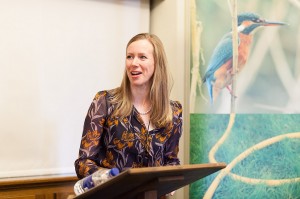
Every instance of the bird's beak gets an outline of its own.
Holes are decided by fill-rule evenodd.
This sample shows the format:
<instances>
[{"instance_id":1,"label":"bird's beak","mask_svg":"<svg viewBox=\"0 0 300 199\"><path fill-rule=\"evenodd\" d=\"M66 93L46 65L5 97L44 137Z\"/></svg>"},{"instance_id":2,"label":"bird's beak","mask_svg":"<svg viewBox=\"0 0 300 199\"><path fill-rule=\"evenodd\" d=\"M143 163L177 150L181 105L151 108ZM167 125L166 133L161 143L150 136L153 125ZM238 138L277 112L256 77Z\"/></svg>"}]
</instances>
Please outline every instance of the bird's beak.
<instances>
[{"instance_id":1,"label":"bird's beak","mask_svg":"<svg viewBox=\"0 0 300 199\"><path fill-rule=\"evenodd\" d=\"M263 26L275 26L286 25L286 23L280 22L274 22L268 21L264 21L264 22L260 24Z\"/></svg>"}]
</instances>

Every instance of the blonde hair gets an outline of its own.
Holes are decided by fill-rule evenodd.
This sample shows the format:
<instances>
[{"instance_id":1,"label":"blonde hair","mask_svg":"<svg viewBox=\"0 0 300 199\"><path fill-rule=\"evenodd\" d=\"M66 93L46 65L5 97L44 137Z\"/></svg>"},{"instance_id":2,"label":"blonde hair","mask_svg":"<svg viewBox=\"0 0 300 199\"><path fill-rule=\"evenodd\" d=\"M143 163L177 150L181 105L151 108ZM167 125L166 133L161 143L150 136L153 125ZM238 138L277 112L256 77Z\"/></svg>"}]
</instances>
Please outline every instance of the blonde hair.
<instances>
[{"instance_id":1,"label":"blonde hair","mask_svg":"<svg viewBox=\"0 0 300 199\"><path fill-rule=\"evenodd\" d=\"M148 33L142 33L133 37L128 43L126 47L126 51L130 44L136 41L146 39L152 44L153 48L153 53L155 68L153 76L150 80L151 81L150 92L150 101L152 104L152 109L150 113L150 121L157 127L162 127L166 125L172 120L172 112L170 104L170 95L172 84L172 79L167 66L167 60L163 45L160 39L156 35ZM122 81L120 87L117 88L111 91L112 97L111 103L116 106L112 116L118 116L123 118L131 114L133 107L133 105L131 101L132 97L130 82L126 72L126 68L125 68Z\"/></svg>"}]
</instances>

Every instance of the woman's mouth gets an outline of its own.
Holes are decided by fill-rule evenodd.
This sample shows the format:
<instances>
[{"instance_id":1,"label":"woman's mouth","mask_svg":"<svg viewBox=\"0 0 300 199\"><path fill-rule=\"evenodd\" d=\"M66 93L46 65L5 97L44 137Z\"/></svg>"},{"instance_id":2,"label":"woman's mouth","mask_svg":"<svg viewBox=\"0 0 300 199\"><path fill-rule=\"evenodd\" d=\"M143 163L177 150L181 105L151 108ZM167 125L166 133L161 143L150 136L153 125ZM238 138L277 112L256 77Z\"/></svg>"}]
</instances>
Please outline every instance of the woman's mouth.
<instances>
[{"instance_id":1,"label":"woman's mouth","mask_svg":"<svg viewBox=\"0 0 300 199\"><path fill-rule=\"evenodd\" d=\"M131 74L133 76L138 76L138 75L142 74L142 72L136 71L132 71Z\"/></svg>"}]
</instances>

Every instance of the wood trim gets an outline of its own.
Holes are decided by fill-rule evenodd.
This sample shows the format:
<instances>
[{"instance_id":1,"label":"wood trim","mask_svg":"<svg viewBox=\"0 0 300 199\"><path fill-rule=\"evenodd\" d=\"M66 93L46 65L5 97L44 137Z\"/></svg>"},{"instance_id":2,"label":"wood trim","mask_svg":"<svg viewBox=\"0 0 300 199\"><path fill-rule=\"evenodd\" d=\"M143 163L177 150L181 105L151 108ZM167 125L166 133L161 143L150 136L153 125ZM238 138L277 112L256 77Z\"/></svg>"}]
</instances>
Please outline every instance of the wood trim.
<instances>
[{"instance_id":1,"label":"wood trim","mask_svg":"<svg viewBox=\"0 0 300 199\"><path fill-rule=\"evenodd\" d=\"M40 199L41 198L53 199L58 198L62 199L71 198L74 194L73 189L74 185L78 180L77 176L73 175L56 175L34 176L26 177L8 178L4 178L0 179L0 199L17 198L23 199L28 198Z\"/></svg>"},{"instance_id":2,"label":"wood trim","mask_svg":"<svg viewBox=\"0 0 300 199\"><path fill-rule=\"evenodd\" d=\"M4 189L21 188L19 187L25 188L23 187L41 186L50 185L54 184L55 185L59 183L75 182L78 180L77 176L73 175L46 175L44 176L34 176L26 177L8 178L4 178L0 179L0 191Z\"/></svg>"}]
</instances>

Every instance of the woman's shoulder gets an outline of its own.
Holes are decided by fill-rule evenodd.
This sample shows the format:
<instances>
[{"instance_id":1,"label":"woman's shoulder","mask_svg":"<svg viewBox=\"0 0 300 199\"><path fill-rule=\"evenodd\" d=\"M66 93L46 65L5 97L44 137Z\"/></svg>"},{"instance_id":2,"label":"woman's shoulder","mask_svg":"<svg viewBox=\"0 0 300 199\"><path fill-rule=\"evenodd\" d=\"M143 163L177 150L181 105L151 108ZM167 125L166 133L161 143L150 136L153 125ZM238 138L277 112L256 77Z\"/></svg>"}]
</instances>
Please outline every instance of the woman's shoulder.
<instances>
[{"instance_id":1,"label":"woman's shoulder","mask_svg":"<svg viewBox=\"0 0 300 199\"><path fill-rule=\"evenodd\" d=\"M98 106L103 106L101 105L110 106L109 100L111 97L111 90L101 90L97 92L94 97L93 100L92 104L94 104Z\"/></svg>"},{"instance_id":2,"label":"woman's shoulder","mask_svg":"<svg viewBox=\"0 0 300 199\"><path fill-rule=\"evenodd\" d=\"M98 91L95 96L95 99L106 98L106 99L111 98L116 91L116 87L115 89L105 90Z\"/></svg>"},{"instance_id":3,"label":"woman's shoulder","mask_svg":"<svg viewBox=\"0 0 300 199\"><path fill-rule=\"evenodd\" d=\"M182 104L178 101L170 100L170 104L172 108L172 109L177 108L182 109Z\"/></svg>"},{"instance_id":4,"label":"woman's shoulder","mask_svg":"<svg viewBox=\"0 0 300 199\"><path fill-rule=\"evenodd\" d=\"M107 95L108 95L108 91L106 90L100 90L102 91L98 91L94 97L94 101L100 101L105 100Z\"/></svg>"},{"instance_id":5,"label":"woman's shoulder","mask_svg":"<svg viewBox=\"0 0 300 199\"><path fill-rule=\"evenodd\" d=\"M106 110L108 114L110 114L113 108L112 103L111 105L111 100L113 97L115 90L116 89L112 89L108 90L102 90L97 92L94 98L92 103L96 106L94 107L101 107L104 111L104 109Z\"/></svg>"},{"instance_id":6,"label":"woman's shoulder","mask_svg":"<svg viewBox=\"0 0 300 199\"><path fill-rule=\"evenodd\" d=\"M182 110L183 112L182 108L182 104L178 101L176 101L170 100L171 108L172 106L173 117L177 117L182 115Z\"/></svg>"}]
</instances>

